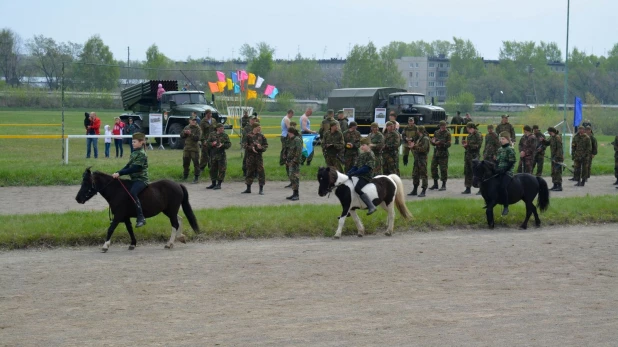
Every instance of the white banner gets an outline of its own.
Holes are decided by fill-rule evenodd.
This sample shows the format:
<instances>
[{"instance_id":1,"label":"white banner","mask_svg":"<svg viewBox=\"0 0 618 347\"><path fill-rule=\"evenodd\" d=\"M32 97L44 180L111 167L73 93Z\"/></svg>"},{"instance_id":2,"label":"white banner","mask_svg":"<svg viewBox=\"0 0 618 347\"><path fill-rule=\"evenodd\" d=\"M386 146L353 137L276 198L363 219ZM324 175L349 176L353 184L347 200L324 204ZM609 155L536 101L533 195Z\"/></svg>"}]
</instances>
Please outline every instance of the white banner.
<instances>
[{"instance_id":1,"label":"white banner","mask_svg":"<svg viewBox=\"0 0 618 347\"><path fill-rule=\"evenodd\" d=\"M375 108L375 116L374 121L378 124L379 128L383 128L385 126L386 120L386 108Z\"/></svg>"},{"instance_id":2,"label":"white banner","mask_svg":"<svg viewBox=\"0 0 618 347\"><path fill-rule=\"evenodd\" d=\"M355 120L355 109L353 108L343 108L344 116L348 119L348 123L349 123Z\"/></svg>"},{"instance_id":3,"label":"white banner","mask_svg":"<svg viewBox=\"0 0 618 347\"><path fill-rule=\"evenodd\" d=\"M163 123L162 114L150 114L149 117L149 134L152 135L163 135L163 128L162 121Z\"/></svg>"}]
</instances>

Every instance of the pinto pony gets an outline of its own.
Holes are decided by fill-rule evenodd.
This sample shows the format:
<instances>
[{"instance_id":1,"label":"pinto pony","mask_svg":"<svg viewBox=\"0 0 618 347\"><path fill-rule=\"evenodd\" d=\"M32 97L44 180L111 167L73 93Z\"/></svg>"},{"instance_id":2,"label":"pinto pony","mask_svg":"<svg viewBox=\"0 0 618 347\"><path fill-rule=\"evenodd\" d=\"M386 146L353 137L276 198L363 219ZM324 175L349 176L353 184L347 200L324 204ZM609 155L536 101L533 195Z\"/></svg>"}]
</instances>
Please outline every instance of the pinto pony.
<instances>
[{"instance_id":1,"label":"pinto pony","mask_svg":"<svg viewBox=\"0 0 618 347\"><path fill-rule=\"evenodd\" d=\"M83 204L98 193L108 202L113 218L107 232L106 240L102 248L103 253L108 250L112 234L119 223L124 222L131 239L129 250L133 250L137 246L130 218L136 216L136 207L129 193L131 181L115 179L110 175L97 171L91 172L90 167L84 171L81 187L76 197L78 203ZM146 218L155 216L162 212L168 217L172 226L171 238L164 248L172 248L176 239L185 244L185 238L181 230L182 225L178 213L181 206L194 232L199 233L198 223L190 205L188 193L186 187L182 185L169 180L162 180L151 183L140 194L139 198L142 204L143 212Z\"/></svg>"},{"instance_id":2,"label":"pinto pony","mask_svg":"<svg viewBox=\"0 0 618 347\"><path fill-rule=\"evenodd\" d=\"M354 177L351 178L332 167L321 167L318 171L317 178L319 183L318 196L325 196L335 189L335 194L338 198L342 206L342 212L339 218L339 223L334 238L340 238L346 217L351 216L356 224L358 231L357 236L362 237L364 234L364 227L356 212L357 209L367 209L367 207L355 191L354 186L358 182L358 178ZM375 206L380 206L386 210L388 215L386 235L390 236L393 232L395 216L395 205L405 220L412 218L412 215L405 204L405 197L403 184L399 176L392 174L388 176L382 175L374 177L370 183L363 187L362 191L368 195L372 200Z\"/></svg>"}]
</instances>

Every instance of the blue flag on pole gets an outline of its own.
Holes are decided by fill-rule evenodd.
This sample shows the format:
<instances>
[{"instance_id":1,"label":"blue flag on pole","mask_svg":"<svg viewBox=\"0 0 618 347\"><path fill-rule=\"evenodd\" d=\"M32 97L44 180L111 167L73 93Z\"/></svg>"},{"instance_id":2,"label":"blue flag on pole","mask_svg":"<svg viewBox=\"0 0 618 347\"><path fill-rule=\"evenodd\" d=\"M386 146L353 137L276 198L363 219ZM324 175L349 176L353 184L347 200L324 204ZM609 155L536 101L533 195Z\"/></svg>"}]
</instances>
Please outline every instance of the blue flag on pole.
<instances>
[{"instance_id":1,"label":"blue flag on pole","mask_svg":"<svg viewBox=\"0 0 618 347\"><path fill-rule=\"evenodd\" d=\"M581 100L579 97L575 97L574 108L574 116L573 127L577 127L581 124L583 115L582 108L583 105Z\"/></svg>"},{"instance_id":2,"label":"blue flag on pole","mask_svg":"<svg viewBox=\"0 0 618 347\"><path fill-rule=\"evenodd\" d=\"M303 141L303 148L302 155L305 157L309 157L313 151L313 142L316 136L315 134L305 134L307 135L302 135Z\"/></svg>"}]
</instances>

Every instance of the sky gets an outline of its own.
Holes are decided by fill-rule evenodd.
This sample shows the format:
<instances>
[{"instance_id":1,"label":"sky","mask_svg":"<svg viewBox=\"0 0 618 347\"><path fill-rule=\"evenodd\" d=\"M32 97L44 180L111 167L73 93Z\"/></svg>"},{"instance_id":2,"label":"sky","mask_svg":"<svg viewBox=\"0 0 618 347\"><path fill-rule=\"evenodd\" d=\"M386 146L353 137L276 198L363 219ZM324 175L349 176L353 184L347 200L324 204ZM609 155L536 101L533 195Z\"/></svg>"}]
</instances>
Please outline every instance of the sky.
<instances>
[{"instance_id":1,"label":"sky","mask_svg":"<svg viewBox=\"0 0 618 347\"><path fill-rule=\"evenodd\" d=\"M522 0L512 1L478 0L405 1L335 0L292 1L276 0L263 1L257 0L215 1L109 0L105 1L71 0L40 1L26 0L0 0L1 28L10 28L26 41L37 35L51 37L57 42L85 43L93 35L99 35L117 60L127 60L127 47L130 47L131 60L146 60L145 51L154 43L164 55L176 61L209 57L219 60L239 58L239 49L245 42L252 46L262 41L276 48L275 59L292 59L299 53L304 57L320 59L345 58L353 45L367 45L371 40L379 49L392 41L406 42L443 40L452 41L453 36L470 40L485 59L498 59L502 41L535 41L556 42L561 49L564 60L566 42L567 0ZM618 0L570 0L570 16L569 49L577 48L589 54L606 55L618 41L618 26L615 22L618 11Z\"/></svg>"}]
</instances>

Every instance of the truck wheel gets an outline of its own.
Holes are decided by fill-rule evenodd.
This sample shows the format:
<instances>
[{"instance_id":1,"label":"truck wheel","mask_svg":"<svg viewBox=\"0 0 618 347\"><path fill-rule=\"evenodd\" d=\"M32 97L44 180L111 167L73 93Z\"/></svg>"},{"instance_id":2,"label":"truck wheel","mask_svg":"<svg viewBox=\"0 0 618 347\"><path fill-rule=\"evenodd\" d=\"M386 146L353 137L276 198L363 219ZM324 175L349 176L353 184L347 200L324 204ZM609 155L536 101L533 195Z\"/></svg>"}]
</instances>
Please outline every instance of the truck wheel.
<instances>
[{"instance_id":1,"label":"truck wheel","mask_svg":"<svg viewBox=\"0 0 618 347\"><path fill-rule=\"evenodd\" d=\"M184 140L180 138L169 138L168 141L169 145L171 149L183 149L184 145ZM182 132L183 128L182 124L176 123L175 123L170 126L168 133L170 135L178 135Z\"/></svg>"}]
</instances>

